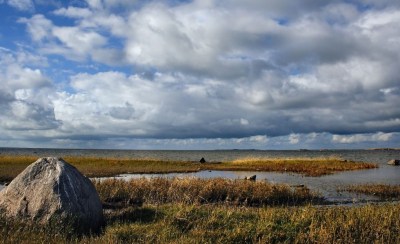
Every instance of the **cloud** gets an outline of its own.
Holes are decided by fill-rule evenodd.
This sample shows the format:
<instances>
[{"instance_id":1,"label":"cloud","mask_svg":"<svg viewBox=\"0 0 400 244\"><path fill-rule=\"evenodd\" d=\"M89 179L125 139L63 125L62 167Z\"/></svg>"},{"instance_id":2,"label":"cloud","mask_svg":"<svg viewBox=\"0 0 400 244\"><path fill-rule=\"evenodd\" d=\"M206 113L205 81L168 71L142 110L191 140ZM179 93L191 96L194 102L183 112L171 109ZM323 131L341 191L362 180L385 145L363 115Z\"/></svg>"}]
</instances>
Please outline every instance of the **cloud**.
<instances>
[{"instance_id":1,"label":"cloud","mask_svg":"<svg viewBox=\"0 0 400 244\"><path fill-rule=\"evenodd\" d=\"M343 143L348 144L352 143L369 142L384 142L388 141L392 138L393 134L394 133L387 133L377 132L379 133L369 134L365 134L345 135L333 135L332 141L338 143Z\"/></svg>"},{"instance_id":2,"label":"cloud","mask_svg":"<svg viewBox=\"0 0 400 244\"><path fill-rule=\"evenodd\" d=\"M37 43L42 53L49 54L57 54L78 62L85 61L89 58L107 64L115 64L121 62L121 52L114 48L108 47L108 39L91 27L77 26L57 26L53 24L51 20L40 14L36 14L30 18L20 18L18 22L23 23L27 25L27 30L30 34L33 41ZM75 9L68 8L69 11L56 11L57 14L63 14L72 15L76 18L79 11ZM83 14L82 11L78 14Z\"/></svg>"},{"instance_id":3,"label":"cloud","mask_svg":"<svg viewBox=\"0 0 400 244\"><path fill-rule=\"evenodd\" d=\"M289 143L292 144L298 144L299 142L299 135L294 134L290 134L289 139Z\"/></svg>"},{"instance_id":4,"label":"cloud","mask_svg":"<svg viewBox=\"0 0 400 244\"><path fill-rule=\"evenodd\" d=\"M9 118L29 121L19 127L52 131L46 137L65 142L69 140L95 141L142 139L176 140L177 145L194 145L200 141L204 145L237 145L251 148L257 143L274 147L283 146L293 148L318 145L318 141L324 141L326 146L335 146L345 141L364 143L367 137L382 143L381 137L370 137L378 133L388 134L400 131L400 110L398 104L400 87L398 72L400 60L398 27L400 23L400 5L391 1L323 1L309 0L299 3L291 1L196 1L182 2L91 0L87 4L64 6L46 13L41 12L29 17L20 18L19 23L24 25L33 42L28 45L42 55L34 55L24 52L12 53L2 49L5 54L1 59L5 87L0 89L0 98ZM4 130L16 130L17 126L8 120L2 124ZM48 70L64 72L61 81Z\"/></svg>"},{"instance_id":5,"label":"cloud","mask_svg":"<svg viewBox=\"0 0 400 244\"><path fill-rule=\"evenodd\" d=\"M110 108L110 112L109 112L111 116L112 117L116 119L128 120L134 118L135 114L135 110L129 102L125 103L125 106L113 107Z\"/></svg>"},{"instance_id":6,"label":"cloud","mask_svg":"<svg viewBox=\"0 0 400 244\"><path fill-rule=\"evenodd\" d=\"M35 41L41 41L47 38L51 35L52 23L51 21L41 14L36 14L38 15L34 15L31 19L25 18L21 18L17 21L20 23L23 23L27 25L27 30L34 42Z\"/></svg>"},{"instance_id":7,"label":"cloud","mask_svg":"<svg viewBox=\"0 0 400 244\"><path fill-rule=\"evenodd\" d=\"M34 4L32 0L6 0L5 2L9 5L15 8L20 11L26 11L33 12L35 9Z\"/></svg>"},{"instance_id":8,"label":"cloud","mask_svg":"<svg viewBox=\"0 0 400 244\"><path fill-rule=\"evenodd\" d=\"M36 104L29 103L23 100L18 100L10 103L8 107L9 111L5 110L5 114L1 115L2 119L1 126L6 129L11 130L45 130L57 128L59 124L59 122L55 120L53 110L50 108L41 107L40 105ZM3 118L6 117L7 119Z\"/></svg>"},{"instance_id":9,"label":"cloud","mask_svg":"<svg viewBox=\"0 0 400 244\"><path fill-rule=\"evenodd\" d=\"M91 16L92 15L92 11L86 8L83 8L71 6L67 8L60 8L54 11L53 13L57 15L64 16L72 18L87 18Z\"/></svg>"},{"instance_id":10,"label":"cloud","mask_svg":"<svg viewBox=\"0 0 400 244\"><path fill-rule=\"evenodd\" d=\"M23 130L44 130L57 128L60 122L55 120L52 105L48 95L54 92L52 88L52 82L42 73L40 69L29 67L28 65L35 65L35 61L43 60L42 56L36 57L31 53L21 51L14 53L0 49L0 78L1 87L0 88L0 106L2 110L0 117L0 128L8 131Z\"/></svg>"}]
</instances>

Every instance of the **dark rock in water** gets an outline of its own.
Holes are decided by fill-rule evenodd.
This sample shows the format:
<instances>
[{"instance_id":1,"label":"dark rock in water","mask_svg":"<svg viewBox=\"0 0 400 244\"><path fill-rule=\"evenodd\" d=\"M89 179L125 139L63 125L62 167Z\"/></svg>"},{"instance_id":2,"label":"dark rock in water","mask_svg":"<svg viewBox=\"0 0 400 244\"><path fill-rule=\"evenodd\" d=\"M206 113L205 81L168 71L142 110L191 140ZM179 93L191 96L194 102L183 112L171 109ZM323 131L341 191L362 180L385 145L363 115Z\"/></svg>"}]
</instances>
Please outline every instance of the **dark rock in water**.
<instances>
[{"instance_id":1,"label":"dark rock in water","mask_svg":"<svg viewBox=\"0 0 400 244\"><path fill-rule=\"evenodd\" d=\"M31 220L37 223L44 224L48 224L52 221L57 220L61 223L66 223L71 224L74 230L80 232L95 232L99 231L103 223L103 216L102 205L97 192L91 181L80 173L77 169L60 158L49 157L47 158L41 158L29 166L21 173L4 189L0 193L0 208L4 211L7 216L23 220Z\"/></svg>"},{"instance_id":2,"label":"dark rock in water","mask_svg":"<svg viewBox=\"0 0 400 244\"><path fill-rule=\"evenodd\" d=\"M306 186L303 184L300 184L296 185L292 185L291 187L301 188Z\"/></svg>"},{"instance_id":3,"label":"dark rock in water","mask_svg":"<svg viewBox=\"0 0 400 244\"><path fill-rule=\"evenodd\" d=\"M251 175L253 176L247 176L246 175L245 180L255 181L256 179L256 175Z\"/></svg>"},{"instance_id":4,"label":"dark rock in water","mask_svg":"<svg viewBox=\"0 0 400 244\"><path fill-rule=\"evenodd\" d=\"M400 165L400 160L398 159L393 159L387 162L389 163L386 164L392 165L396 165L396 166Z\"/></svg>"},{"instance_id":5,"label":"dark rock in water","mask_svg":"<svg viewBox=\"0 0 400 244\"><path fill-rule=\"evenodd\" d=\"M203 158L205 157L202 157L199 162L201 163L205 163L207 161Z\"/></svg>"}]
</instances>

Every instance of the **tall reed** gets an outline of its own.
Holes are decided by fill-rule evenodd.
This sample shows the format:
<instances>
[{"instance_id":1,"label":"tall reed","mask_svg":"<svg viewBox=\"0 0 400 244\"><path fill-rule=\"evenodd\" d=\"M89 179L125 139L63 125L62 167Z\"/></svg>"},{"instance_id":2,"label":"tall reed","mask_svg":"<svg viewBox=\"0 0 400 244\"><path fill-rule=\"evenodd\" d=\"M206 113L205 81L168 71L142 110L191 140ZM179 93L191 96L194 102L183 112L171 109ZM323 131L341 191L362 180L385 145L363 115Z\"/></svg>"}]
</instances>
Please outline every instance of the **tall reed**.
<instances>
[{"instance_id":1,"label":"tall reed","mask_svg":"<svg viewBox=\"0 0 400 244\"><path fill-rule=\"evenodd\" d=\"M315 202L323 200L318 194L311 192L307 187L291 187L285 184L272 184L264 181L254 182L242 180L232 180L219 178L211 179L185 178L175 178L171 179L163 178L157 178L147 179L143 178L128 181L113 179L95 181L95 186L103 202L112 204L116 203L125 205L142 203L151 204L179 203L186 204L203 204L214 203L234 205L256 206L275 205L293 205Z\"/></svg>"},{"instance_id":2,"label":"tall reed","mask_svg":"<svg viewBox=\"0 0 400 244\"><path fill-rule=\"evenodd\" d=\"M377 196L383 199L400 199L400 185L375 184L362 184L360 185L355 185L344 187L343 189L339 189L339 191L346 191L364 194Z\"/></svg>"}]
</instances>

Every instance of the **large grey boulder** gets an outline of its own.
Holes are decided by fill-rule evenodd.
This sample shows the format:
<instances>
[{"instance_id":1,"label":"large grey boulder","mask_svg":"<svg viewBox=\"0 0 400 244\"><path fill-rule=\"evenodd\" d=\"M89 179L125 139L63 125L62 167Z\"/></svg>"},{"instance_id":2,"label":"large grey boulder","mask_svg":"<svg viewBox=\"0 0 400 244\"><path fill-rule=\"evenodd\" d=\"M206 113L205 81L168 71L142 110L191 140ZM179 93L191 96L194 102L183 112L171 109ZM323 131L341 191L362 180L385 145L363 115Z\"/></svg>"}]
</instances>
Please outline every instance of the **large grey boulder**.
<instances>
[{"instance_id":1,"label":"large grey boulder","mask_svg":"<svg viewBox=\"0 0 400 244\"><path fill-rule=\"evenodd\" d=\"M4 211L7 216L25 220L31 220L37 223L47 224L51 221L58 220L64 223L72 223L75 230L97 232L101 227L103 223L103 214L101 202L94 186L90 180L84 176L73 166L64 161L62 158L48 157L46 158L41 158L29 166L21 173L4 189L0 193L0 208Z\"/></svg>"}]
</instances>

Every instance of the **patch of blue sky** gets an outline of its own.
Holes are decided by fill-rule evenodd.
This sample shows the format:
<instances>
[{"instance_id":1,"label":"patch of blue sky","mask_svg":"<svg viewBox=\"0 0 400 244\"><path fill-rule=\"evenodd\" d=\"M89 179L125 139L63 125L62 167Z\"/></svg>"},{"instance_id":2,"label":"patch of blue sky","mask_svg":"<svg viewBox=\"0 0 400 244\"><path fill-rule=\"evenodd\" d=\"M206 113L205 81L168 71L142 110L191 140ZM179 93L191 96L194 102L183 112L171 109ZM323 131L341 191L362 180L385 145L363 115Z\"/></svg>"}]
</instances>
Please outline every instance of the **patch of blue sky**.
<instances>
[{"instance_id":1,"label":"patch of blue sky","mask_svg":"<svg viewBox=\"0 0 400 244\"><path fill-rule=\"evenodd\" d=\"M167 0L168 5L171 6L176 6L184 4L187 4L193 2L193 0Z\"/></svg>"},{"instance_id":2,"label":"patch of blue sky","mask_svg":"<svg viewBox=\"0 0 400 244\"><path fill-rule=\"evenodd\" d=\"M60 15L57 15L52 12L48 12L45 16L47 18L51 20L54 25L59 26L68 27L72 27L77 25L77 20L72 18Z\"/></svg>"},{"instance_id":3,"label":"patch of blue sky","mask_svg":"<svg viewBox=\"0 0 400 244\"><path fill-rule=\"evenodd\" d=\"M96 32L106 38L107 38L107 47L112 48L116 48L122 50L125 48L125 39L115 36L109 32L105 30L96 30Z\"/></svg>"},{"instance_id":4,"label":"patch of blue sky","mask_svg":"<svg viewBox=\"0 0 400 244\"><path fill-rule=\"evenodd\" d=\"M285 71L289 76L296 76L305 74L310 73L314 72L313 71L314 66L313 65L299 64L292 64L286 67Z\"/></svg>"},{"instance_id":5,"label":"patch of blue sky","mask_svg":"<svg viewBox=\"0 0 400 244\"><path fill-rule=\"evenodd\" d=\"M67 6L70 1L62 1L58 0L58 1L51 0L47 0L45 1L35 1L35 13L46 13L54 10L61 7L66 6Z\"/></svg>"},{"instance_id":6,"label":"patch of blue sky","mask_svg":"<svg viewBox=\"0 0 400 244\"><path fill-rule=\"evenodd\" d=\"M29 18L30 14L23 12L24 13L19 12L5 4L0 4L0 14L1 18L0 29L0 45L6 47L13 50L16 46L16 42L25 40L27 38L27 34L25 32L25 27L23 24L19 24L18 21L21 17L25 17Z\"/></svg>"},{"instance_id":7,"label":"patch of blue sky","mask_svg":"<svg viewBox=\"0 0 400 244\"><path fill-rule=\"evenodd\" d=\"M374 6L370 4L365 3L365 1L355 0L344 0L345 3L351 4L355 6L359 12L365 12L370 10L374 8Z\"/></svg>"},{"instance_id":8,"label":"patch of blue sky","mask_svg":"<svg viewBox=\"0 0 400 244\"><path fill-rule=\"evenodd\" d=\"M285 26L289 25L289 19L284 17L279 17L281 18L274 18L274 20L278 25Z\"/></svg>"}]
</instances>

